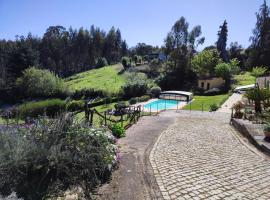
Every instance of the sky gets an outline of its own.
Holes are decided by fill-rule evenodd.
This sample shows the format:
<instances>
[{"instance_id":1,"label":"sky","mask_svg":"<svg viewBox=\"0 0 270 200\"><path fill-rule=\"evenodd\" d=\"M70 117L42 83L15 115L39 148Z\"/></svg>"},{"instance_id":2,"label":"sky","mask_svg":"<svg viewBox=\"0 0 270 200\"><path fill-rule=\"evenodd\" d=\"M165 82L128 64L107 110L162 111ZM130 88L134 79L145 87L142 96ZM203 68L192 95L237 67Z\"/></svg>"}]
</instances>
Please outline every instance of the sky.
<instances>
[{"instance_id":1,"label":"sky","mask_svg":"<svg viewBox=\"0 0 270 200\"><path fill-rule=\"evenodd\" d=\"M256 18L255 14L264 0L0 0L0 39L10 39L14 40L16 35L27 35L30 31L33 35L42 36L48 27L54 25L61 25L67 28L71 26L75 28L83 27L89 29L92 24L99 27L107 32L113 26L120 29L123 37L127 42L129 47L135 46L139 41L148 44L160 46L164 44L164 39L175 22L183 15L189 23L189 29L197 25L201 25L203 35L206 39L204 44L201 48L215 43L217 39L217 34L219 27L226 18L228 25L228 44L235 41L245 47L250 45L249 39L256 22ZM270 0L266 0L269 6Z\"/></svg>"}]
</instances>

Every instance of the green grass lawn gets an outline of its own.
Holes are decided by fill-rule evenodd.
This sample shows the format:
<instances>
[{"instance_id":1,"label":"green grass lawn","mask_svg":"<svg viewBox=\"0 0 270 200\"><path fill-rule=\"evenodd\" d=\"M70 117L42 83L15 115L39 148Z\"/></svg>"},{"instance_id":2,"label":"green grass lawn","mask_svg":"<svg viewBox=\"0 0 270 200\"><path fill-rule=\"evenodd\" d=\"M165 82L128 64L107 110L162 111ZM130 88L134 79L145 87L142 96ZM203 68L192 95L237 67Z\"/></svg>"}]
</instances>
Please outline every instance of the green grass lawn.
<instances>
[{"instance_id":1,"label":"green grass lawn","mask_svg":"<svg viewBox=\"0 0 270 200\"><path fill-rule=\"evenodd\" d=\"M122 69L122 65L111 65L113 66L108 66L97 69L90 70L85 72L79 73L66 79L66 83L73 91L78 90L84 89L91 88L98 90L101 90L109 93L114 94L118 93L122 85L123 86L126 82L126 80L125 75L119 75L118 72Z\"/></svg>"},{"instance_id":2,"label":"green grass lawn","mask_svg":"<svg viewBox=\"0 0 270 200\"><path fill-rule=\"evenodd\" d=\"M252 76L250 72L245 72L245 73L237 75L234 76L234 79L235 83L233 84L233 88L235 87L247 85L254 84L256 80L257 79L253 76Z\"/></svg>"},{"instance_id":3,"label":"green grass lawn","mask_svg":"<svg viewBox=\"0 0 270 200\"><path fill-rule=\"evenodd\" d=\"M194 96L194 99L191 104L191 110L202 110L202 103L203 105L203 110L205 111L209 111L210 105L215 103L218 107L219 106L225 102L229 96L229 94L221 94L223 95L207 96ZM190 109L190 105L186 105L183 109L188 110Z\"/></svg>"}]
</instances>

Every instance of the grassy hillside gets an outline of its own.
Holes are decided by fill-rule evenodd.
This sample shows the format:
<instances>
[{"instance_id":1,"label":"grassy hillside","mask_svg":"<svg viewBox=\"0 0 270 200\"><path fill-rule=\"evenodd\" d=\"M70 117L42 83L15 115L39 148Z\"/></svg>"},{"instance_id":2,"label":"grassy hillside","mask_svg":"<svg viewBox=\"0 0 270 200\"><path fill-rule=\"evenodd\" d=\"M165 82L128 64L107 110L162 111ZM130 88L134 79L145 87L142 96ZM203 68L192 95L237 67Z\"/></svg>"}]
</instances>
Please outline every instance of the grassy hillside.
<instances>
[{"instance_id":1,"label":"grassy hillside","mask_svg":"<svg viewBox=\"0 0 270 200\"><path fill-rule=\"evenodd\" d=\"M248 85L253 84L255 83L256 79L254 76L252 76L250 72L245 72L245 73L237 75L234 76L234 80L235 84L234 82L233 87Z\"/></svg>"},{"instance_id":2,"label":"grassy hillside","mask_svg":"<svg viewBox=\"0 0 270 200\"><path fill-rule=\"evenodd\" d=\"M90 70L85 72L79 73L66 79L66 82L71 89L72 90L79 90L89 88L97 89L98 90L102 90L111 93L116 93L120 91L121 86L125 84L126 80L124 75L119 75L118 72L122 69L122 65L111 65L113 66L108 66L97 69Z\"/></svg>"},{"instance_id":3,"label":"grassy hillside","mask_svg":"<svg viewBox=\"0 0 270 200\"><path fill-rule=\"evenodd\" d=\"M221 94L223 95L207 96L194 96L194 100L191 104L191 110L202 110L202 103L203 105L203 110L205 111L209 111L210 105L215 103L218 107L219 106L229 97L229 94ZM186 105L183 109L188 110L190 109L190 105Z\"/></svg>"}]
</instances>

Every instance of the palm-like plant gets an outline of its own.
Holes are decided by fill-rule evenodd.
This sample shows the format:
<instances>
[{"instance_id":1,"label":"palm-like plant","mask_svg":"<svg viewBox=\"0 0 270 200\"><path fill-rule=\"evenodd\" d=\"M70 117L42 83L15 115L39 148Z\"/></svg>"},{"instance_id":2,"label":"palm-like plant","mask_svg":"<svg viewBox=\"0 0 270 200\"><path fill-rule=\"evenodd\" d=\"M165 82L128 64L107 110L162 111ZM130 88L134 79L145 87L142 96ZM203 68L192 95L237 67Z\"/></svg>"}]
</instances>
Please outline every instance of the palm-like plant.
<instances>
[{"instance_id":1,"label":"palm-like plant","mask_svg":"<svg viewBox=\"0 0 270 200\"><path fill-rule=\"evenodd\" d=\"M262 108L261 104L263 103L264 105L268 103L266 102L269 102L270 94L270 92L268 88L263 88L255 87L255 88L248 91L247 91L245 95L248 99L249 100L254 101L255 107L255 112L257 113L261 113L262 109Z\"/></svg>"}]
</instances>

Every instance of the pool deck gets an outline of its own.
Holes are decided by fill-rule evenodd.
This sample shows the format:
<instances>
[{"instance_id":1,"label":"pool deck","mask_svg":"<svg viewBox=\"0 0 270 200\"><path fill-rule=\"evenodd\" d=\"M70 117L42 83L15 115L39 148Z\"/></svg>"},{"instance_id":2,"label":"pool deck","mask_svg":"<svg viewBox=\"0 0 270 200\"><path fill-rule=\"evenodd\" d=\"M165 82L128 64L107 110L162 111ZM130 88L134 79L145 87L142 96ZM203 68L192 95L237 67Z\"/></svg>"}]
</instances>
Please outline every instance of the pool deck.
<instances>
[{"instance_id":1,"label":"pool deck","mask_svg":"<svg viewBox=\"0 0 270 200\"><path fill-rule=\"evenodd\" d=\"M183 108L186 104L187 105L188 102L180 101L179 101L178 105L174 106L170 108L158 110L155 108L151 109L151 112L160 112L164 110L175 110L179 109L178 110ZM153 99L151 99L146 102L144 102L138 103L133 105L136 106L141 106L143 107L143 111L148 112L150 112L150 109L144 107L144 105L151 103L157 100L160 100L157 98Z\"/></svg>"}]
</instances>

